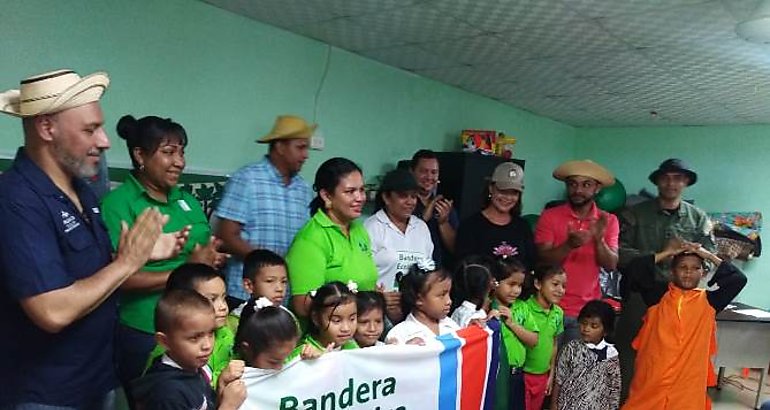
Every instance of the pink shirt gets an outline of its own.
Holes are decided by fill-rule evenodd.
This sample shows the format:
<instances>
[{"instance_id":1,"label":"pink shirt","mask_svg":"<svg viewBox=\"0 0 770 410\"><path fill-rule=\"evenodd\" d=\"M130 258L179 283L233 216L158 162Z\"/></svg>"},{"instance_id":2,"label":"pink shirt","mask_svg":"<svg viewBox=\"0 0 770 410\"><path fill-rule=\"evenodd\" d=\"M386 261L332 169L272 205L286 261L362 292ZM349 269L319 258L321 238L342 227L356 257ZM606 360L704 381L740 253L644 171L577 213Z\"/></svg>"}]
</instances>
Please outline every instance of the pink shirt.
<instances>
[{"instance_id":1,"label":"pink shirt","mask_svg":"<svg viewBox=\"0 0 770 410\"><path fill-rule=\"evenodd\" d=\"M566 316L577 317L581 308L589 301L602 297L598 279L600 267L597 261L594 239L592 239L581 247L571 250L563 261L562 266L567 275L567 282L565 294L560 304ZM575 230L588 230L593 222L598 220L600 213L607 214L607 224L604 237L606 243L612 250L617 250L618 246L619 224L616 216L602 211L594 204L586 217L582 219L576 215L568 204L563 204L543 211L536 226L534 240L537 245L548 245L559 246L567 240L568 234L568 226Z\"/></svg>"}]
</instances>

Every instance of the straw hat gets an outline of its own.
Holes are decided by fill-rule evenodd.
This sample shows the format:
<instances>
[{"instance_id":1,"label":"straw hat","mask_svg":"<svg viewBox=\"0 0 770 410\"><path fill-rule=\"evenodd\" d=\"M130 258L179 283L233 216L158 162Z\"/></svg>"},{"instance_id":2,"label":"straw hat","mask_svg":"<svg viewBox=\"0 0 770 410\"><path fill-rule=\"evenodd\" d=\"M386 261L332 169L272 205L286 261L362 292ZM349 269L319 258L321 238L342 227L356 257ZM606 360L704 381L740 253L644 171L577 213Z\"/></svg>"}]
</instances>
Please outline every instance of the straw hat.
<instances>
[{"instance_id":1,"label":"straw hat","mask_svg":"<svg viewBox=\"0 0 770 410\"><path fill-rule=\"evenodd\" d=\"M582 176L591 178L599 182L601 185L605 187L614 185L615 179L612 173L600 165L590 160L576 160L572 161L569 161L562 164L554 170L553 177L558 180L563 181L572 176Z\"/></svg>"},{"instance_id":2,"label":"straw hat","mask_svg":"<svg viewBox=\"0 0 770 410\"><path fill-rule=\"evenodd\" d=\"M273 127L269 134L255 141L261 143L268 143L275 140L292 139L309 139L312 135L317 126L316 124L309 125L304 119L298 116L290 115L279 115L276 119Z\"/></svg>"},{"instance_id":3,"label":"straw hat","mask_svg":"<svg viewBox=\"0 0 770 410\"><path fill-rule=\"evenodd\" d=\"M97 72L82 78L72 70L58 70L30 77L21 81L19 90L13 89L0 94L0 112L19 117L30 117L45 114L51 114L97 101L100 99L110 82L107 74L103 72Z\"/></svg>"}]
</instances>

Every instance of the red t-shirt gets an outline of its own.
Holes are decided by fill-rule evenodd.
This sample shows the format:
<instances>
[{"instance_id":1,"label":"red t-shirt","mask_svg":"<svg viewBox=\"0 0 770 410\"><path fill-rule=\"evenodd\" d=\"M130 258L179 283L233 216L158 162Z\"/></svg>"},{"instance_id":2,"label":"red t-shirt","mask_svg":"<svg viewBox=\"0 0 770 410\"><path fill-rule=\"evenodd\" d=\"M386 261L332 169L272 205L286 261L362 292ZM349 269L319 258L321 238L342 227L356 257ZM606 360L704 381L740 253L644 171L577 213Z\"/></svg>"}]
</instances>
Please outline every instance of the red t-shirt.
<instances>
[{"instance_id":1,"label":"red t-shirt","mask_svg":"<svg viewBox=\"0 0 770 410\"><path fill-rule=\"evenodd\" d=\"M581 247L571 250L563 261L562 266L567 275L567 284L565 294L560 304L566 316L577 317L581 308L589 301L602 297L598 279L600 267L596 259L595 243L591 239ZM559 246L567 240L569 225L574 230L586 230L590 229L591 224L598 220L601 212L607 215L607 224L604 237L606 243L613 251L618 249L619 222L615 215L602 211L594 204L586 217L581 219L572 210L568 203L543 211L536 226L534 238L536 244Z\"/></svg>"}]
</instances>

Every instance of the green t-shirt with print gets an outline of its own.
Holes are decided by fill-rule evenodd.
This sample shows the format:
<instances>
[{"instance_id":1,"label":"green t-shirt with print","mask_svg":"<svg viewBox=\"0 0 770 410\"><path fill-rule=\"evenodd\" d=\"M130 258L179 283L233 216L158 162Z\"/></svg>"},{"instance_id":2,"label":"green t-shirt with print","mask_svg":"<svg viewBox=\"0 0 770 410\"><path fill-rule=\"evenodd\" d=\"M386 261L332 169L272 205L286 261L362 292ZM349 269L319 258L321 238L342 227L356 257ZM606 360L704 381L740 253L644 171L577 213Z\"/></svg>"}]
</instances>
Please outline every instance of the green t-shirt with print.
<instances>
[{"instance_id":1,"label":"green t-shirt with print","mask_svg":"<svg viewBox=\"0 0 770 410\"><path fill-rule=\"evenodd\" d=\"M362 223L357 220L351 222L348 236L344 235L340 227L330 220L324 211L319 210L296 235L286 257L291 291L293 295L304 295L327 283L338 281L345 283L353 280L358 286L358 291L375 291L378 274L372 255L369 236Z\"/></svg>"}]
</instances>

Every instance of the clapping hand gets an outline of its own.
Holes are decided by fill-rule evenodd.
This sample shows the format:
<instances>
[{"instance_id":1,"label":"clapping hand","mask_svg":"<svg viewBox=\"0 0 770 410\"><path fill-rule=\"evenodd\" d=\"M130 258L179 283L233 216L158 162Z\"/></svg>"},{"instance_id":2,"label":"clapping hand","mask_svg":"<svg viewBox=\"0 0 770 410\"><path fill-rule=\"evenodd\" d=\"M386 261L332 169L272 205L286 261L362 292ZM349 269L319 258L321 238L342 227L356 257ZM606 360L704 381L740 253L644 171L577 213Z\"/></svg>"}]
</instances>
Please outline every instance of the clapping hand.
<instances>
[{"instance_id":1,"label":"clapping hand","mask_svg":"<svg viewBox=\"0 0 770 410\"><path fill-rule=\"evenodd\" d=\"M570 224L568 224L567 229L568 234L567 243L570 248L574 249L578 248L582 246L586 243L591 240L593 233L589 230L584 230L576 229Z\"/></svg>"},{"instance_id":2,"label":"clapping hand","mask_svg":"<svg viewBox=\"0 0 770 410\"><path fill-rule=\"evenodd\" d=\"M215 268L219 268L226 262L230 255L226 253L219 252L218 250L222 244L221 240L214 236L211 236L210 240L206 245L202 246L200 244L196 244L188 260L188 262L205 264Z\"/></svg>"},{"instance_id":3,"label":"clapping hand","mask_svg":"<svg viewBox=\"0 0 770 410\"><path fill-rule=\"evenodd\" d=\"M176 246L177 241L173 241L170 245L160 240L163 226L168 222L169 217L160 213L156 208L148 208L140 214L130 229L125 221L121 221L121 232L117 251L116 260L121 260L127 263L131 271L137 271L147 262L148 258L155 256L155 248L159 241L164 245L162 251L157 251L161 254L172 253Z\"/></svg>"},{"instance_id":4,"label":"clapping hand","mask_svg":"<svg viewBox=\"0 0 770 410\"><path fill-rule=\"evenodd\" d=\"M149 260L156 261L170 259L178 255L182 250L186 244L189 237L189 233L191 228L189 225L184 227L179 231L161 234L153 248Z\"/></svg>"}]
</instances>

